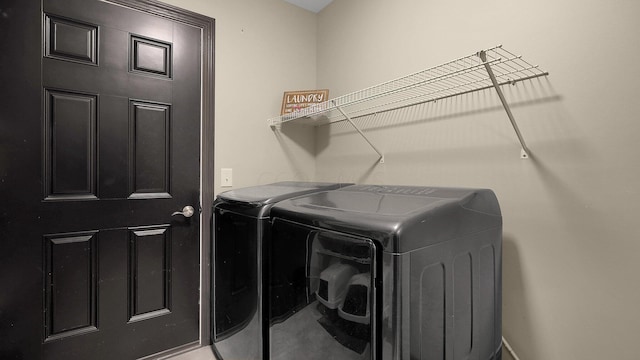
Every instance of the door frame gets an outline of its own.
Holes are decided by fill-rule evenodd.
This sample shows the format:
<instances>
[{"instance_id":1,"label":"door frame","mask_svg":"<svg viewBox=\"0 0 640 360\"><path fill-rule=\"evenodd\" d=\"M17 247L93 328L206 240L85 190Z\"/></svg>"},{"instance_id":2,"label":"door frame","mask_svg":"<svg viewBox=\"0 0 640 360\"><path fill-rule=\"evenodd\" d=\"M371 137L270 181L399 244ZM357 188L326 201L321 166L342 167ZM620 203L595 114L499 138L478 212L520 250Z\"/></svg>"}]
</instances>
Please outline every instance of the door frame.
<instances>
[{"instance_id":1,"label":"door frame","mask_svg":"<svg viewBox=\"0 0 640 360\"><path fill-rule=\"evenodd\" d=\"M122 6L193 26L201 30L201 128L200 167L200 305L200 337L199 346L210 345L210 302L211 290L210 267L210 248L212 207L214 194L214 84L215 19L171 5L154 0L102 0L107 2ZM171 349L162 353L163 355L187 350L193 348L188 346L188 349Z\"/></svg>"}]
</instances>

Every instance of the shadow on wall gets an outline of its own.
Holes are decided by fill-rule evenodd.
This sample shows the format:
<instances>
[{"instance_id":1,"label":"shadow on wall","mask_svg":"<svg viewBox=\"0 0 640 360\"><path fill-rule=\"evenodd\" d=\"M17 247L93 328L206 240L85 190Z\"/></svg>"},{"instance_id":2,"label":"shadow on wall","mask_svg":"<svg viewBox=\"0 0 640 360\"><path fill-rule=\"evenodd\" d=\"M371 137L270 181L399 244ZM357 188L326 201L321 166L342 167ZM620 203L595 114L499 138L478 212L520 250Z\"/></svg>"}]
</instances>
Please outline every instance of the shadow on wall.
<instances>
[{"instance_id":1,"label":"shadow on wall","mask_svg":"<svg viewBox=\"0 0 640 360\"><path fill-rule=\"evenodd\" d=\"M314 153L314 137L313 128L302 125L295 125L291 126L284 126L280 129L274 129L273 132L284 154L292 168L296 179L303 181L309 180L313 173L309 174L309 165L296 153L301 149L310 154ZM287 180L291 178L281 179L277 176L266 182L271 182ZM298 146L293 149L292 142Z\"/></svg>"},{"instance_id":2,"label":"shadow on wall","mask_svg":"<svg viewBox=\"0 0 640 360\"><path fill-rule=\"evenodd\" d=\"M486 89L384 113L357 118L354 121L385 156L385 165L374 164L375 172L370 167L374 153L347 121L318 126L316 140L317 174L330 174L337 171L348 173L350 181L375 182L370 173L378 173L385 183L403 181L414 184L450 183L453 175L455 180L482 178L490 187L500 174L505 175L504 179L520 173L520 165L513 162L520 159L520 149L517 137L494 89ZM502 86L502 90L531 151L530 156L536 156L540 146L551 149L561 146L575 146L576 144L567 145L567 138L577 138L564 113L559 115L558 108L562 108L563 97L554 89L549 78L539 78ZM486 171L486 165L494 167L492 171Z\"/></svg>"},{"instance_id":3,"label":"shadow on wall","mask_svg":"<svg viewBox=\"0 0 640 360\"><path fill-rule=\"evenodd\" d=\"M304 121L288 122L273 129L273 130L277 137L283 135L298 145L311 155L315 156L324 150L329 144L329 126L317 126L312 122L309 124L305 124ZM283 139L279 138L281 144ZM311 141L309 138L311 135Z\"/></svg>"},{"instance_id":4,"label":"shadow on wall","mask_svg":"<svg viewBox=\"0 0 640 360\"><path fill-rule=\"evenodd\" d=\"M427 102L387 112L380 112L352 118L353 122L365 133L407 127L405 131L423 133L429 129L412 129L410 127L435 122L465 118L476 118L485 114L498 114L508 120L503 107L494 89L487 89ZM331 145L332 137L358 134L348 121L335 121L331 123L318 126L301 123L287 123L273 131L278 135L282 135L295 143L315 158ZM562 97L556 93L548 79L537 78L521 81L513 85L503 85L502 89L509 105L513 109L524 108L541 104L561 101ZM375 145L382 145L382 153L404 152L413 148L421 149L426 139L405 136L395 140L384 135L382 143L378 138ZM446 141L445 148L449 149L467 145L469 138L440 138L435 141ZM516 138L506 121L496 124L495 134L508 134ZM394 149L393 143L400 141L402 149ZM454 136L474 136L466 131ZM358 142L366 143L358 138ZM367 172L372 171L367 166ZM313 140L309 140L310 133ZM366 174L361 178L367 178Z\"/></svg>"},{"instance_id":5,"label":"shadow on wall","mask_svg":"<svg viewBox=\"0 0 640 360\"><path fill-rule=\"evenodd\" d=\"M563 216L558 220L568 225L565 227L577 230L580 234L589 235L581 238L580 243L584 243L589 239L597 239L597 242L610 236L607 232L603 225L601 217L598 212L599 210L594 204L595 198L587 193L587 196L580 193L575 184L571 183L567 176L563 177L559 171L548 165L539 157L533 157L532 162L542 183L554 200L553 204L557 207L557 212ZM590 181L588 170L582 174L576 169L573 175L585 182ZM579 144L572 148L564 151L567 152L572 151L576 152L581 150L583 154L588 154L589 149L584 147L578 147ZM606 249L596 245L601 250L599 255L603 255ZM575 154L573 159L580 159L579 154ZM606 186L603 182L602 187Z\"/></svg>"},{"instance_id":6,"label":"shadow on wall","mask_svg":"<svg viewBox=\"0 0 640 360\"><path fill-rule=\"evenodd\" d=\"M316 128L312 125L308 125L301 123L292 122L290 123L283 124L278 127L273 129L274 133L282 145L285 146L285 144L280 136L283 135L295 143L308 154L315 155L315 137Z\"/></svg>"},{"instance_id":7,"label":"shadow on wall","mask_svg":"<svg viewBox=\"0 0 640 360\"><path fill-rule=\"evenodd\" d=\"M502 328L503 335L510 344L514 351L519 357L526 353L528 355L522 358L538 359L538 355L536 352L537 347L536 340L531 320L534 315L531 311L529 301L529 295L527 291L522 270L520 253L515 240L511 234L503 234L503 252L502 256L503 266L503 330ZM508 360L513 359L503 344L503 359ZM506 327L504 324L511 324L517 328Z\"/></svg>"},{"instance_id":8,"label":"shadow on wall","mask_svg":"<svg viewBox=\"0 0 640 360\"><path fill-rule=\"evenodd\" d=\"M483 90L424 103L388 112L381 112L353 118L354 122L362 129L371 130L381 130L430 122L439 121L496 112L504 112L504 109L498 98L494 89L490 88ZM505 85L501 87L510 107L513 109L546 103L562 101L562 97L555 92L548 79L537 78L519 82L514 85ZM332 136L353 134L355 130L346 122L336 122L330 125L337 127ZM323 137L318 137L320 141L324 141Z\"/></svg>"}]
</instances>

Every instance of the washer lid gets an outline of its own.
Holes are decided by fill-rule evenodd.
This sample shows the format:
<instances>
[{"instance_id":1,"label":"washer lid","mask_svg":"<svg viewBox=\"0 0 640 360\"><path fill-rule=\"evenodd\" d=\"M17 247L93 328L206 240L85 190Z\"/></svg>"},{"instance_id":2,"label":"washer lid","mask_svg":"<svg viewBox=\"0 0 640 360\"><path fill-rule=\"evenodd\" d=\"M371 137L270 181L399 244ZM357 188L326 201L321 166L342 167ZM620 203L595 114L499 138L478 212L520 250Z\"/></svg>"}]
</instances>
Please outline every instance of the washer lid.
<instances>
[{"instance_id":1,"label":"washer lid","mask_svg":"<svg viewBox=\"0 0 640 360\"><path fill-rule=\"evenodd\" d=\"M228 202L239 203L243 203L249 206L258 207L277 202L282 200L315 192L326 190L336 189L350 184L311 182L296 182L290 181L288 182L282 182L243 188L227 191L218 195L218 199Z\"/></svg>"},{"instance_id":2,"label":"washer lid","mask_svg":"<svg viewBox=\"0 0 640 360\"><path fill-rule=\"evenodd\" d=\"M307 225L363 236L380 242L387 252L404 252L488 229L501 227L502 221L498 202L493 191L486 189L442 188L401 186L384 186L354 185L331 191L320 192L283 201L275 205L271 210L271 217L277 219L285 219Z\"/></svg>"}]
</instances>

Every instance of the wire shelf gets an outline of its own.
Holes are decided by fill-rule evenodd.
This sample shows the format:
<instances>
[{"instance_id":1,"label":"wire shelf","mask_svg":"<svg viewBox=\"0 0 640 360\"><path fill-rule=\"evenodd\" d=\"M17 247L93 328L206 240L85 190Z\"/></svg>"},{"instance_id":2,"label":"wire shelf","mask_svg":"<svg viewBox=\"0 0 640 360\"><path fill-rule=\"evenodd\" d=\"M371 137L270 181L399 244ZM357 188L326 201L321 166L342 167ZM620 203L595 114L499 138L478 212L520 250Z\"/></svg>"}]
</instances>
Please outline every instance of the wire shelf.
<instances>
[{"instance_id":1,"label":"wire shelf","mask_svg":"<svg viewBox=\"0 0 640 360\"><path fill-rule=\"evenodd\" d=\"M443 64L357 91L290 113L268 119L268 124L273 127L287 122L300 120L318 125L353 119L378 113L382 113L455 96L496 87L489 72L492 71L498 86L549 75L536 65L533 65L499 45Z\"/></svg>"}]
</instances>

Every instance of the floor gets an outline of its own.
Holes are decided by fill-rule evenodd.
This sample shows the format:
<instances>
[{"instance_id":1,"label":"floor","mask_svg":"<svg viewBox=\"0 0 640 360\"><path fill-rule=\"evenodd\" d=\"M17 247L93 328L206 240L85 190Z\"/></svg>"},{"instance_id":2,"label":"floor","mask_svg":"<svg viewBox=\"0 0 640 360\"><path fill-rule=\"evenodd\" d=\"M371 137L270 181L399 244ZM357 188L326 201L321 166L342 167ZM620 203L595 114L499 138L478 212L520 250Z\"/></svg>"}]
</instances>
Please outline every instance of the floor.
<instances>
[{"instance_id":1,"label":"floor","mask_svg":"<svg viewBox=\"0 0 640 360\"><path fill-rule=\"evenodd\" d=\"M214 355L210 346L206 346L195 350L175 356L168 360L216 360Z\"/></svg>"},{"instance_id":2,"label":"floor","mask_svg":"<svg viewBox=\"0 0 640 360\"><path fill-rule=\"evenodd\" d=\"M270 326L271 348L271 358L278 359L323 360L330 359L359 360L370 359L370 348L367 341L357 340L343 331L336 325L339 318L337 310L328 310L316 301L312 303L290 315L283 322Z\"/></svg>"}]
</instances>

